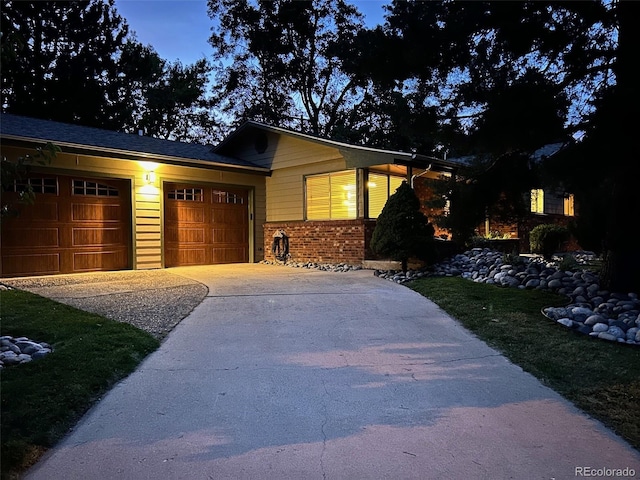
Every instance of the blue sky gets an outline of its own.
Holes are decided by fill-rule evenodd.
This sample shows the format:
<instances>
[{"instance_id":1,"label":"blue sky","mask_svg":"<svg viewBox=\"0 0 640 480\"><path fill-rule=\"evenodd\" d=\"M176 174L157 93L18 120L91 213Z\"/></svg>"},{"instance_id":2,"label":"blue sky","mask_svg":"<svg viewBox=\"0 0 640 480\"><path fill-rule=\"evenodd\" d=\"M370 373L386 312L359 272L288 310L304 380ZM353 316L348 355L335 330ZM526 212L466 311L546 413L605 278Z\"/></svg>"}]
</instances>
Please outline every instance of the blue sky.
<instances>
[{"instance_id":1,"label":"blue sky","mask_svg":"<svg viewBox=\"0 0 640 480\"><path fill-rule=\"evenodd\" d=\"M207 0L116 0L115 5L120 15L125 18L131 30L136 32L138 41L144 44L153 46L161 58L171 61L179 60L184 64L190 64L201 58L210 56L212 52L208 40L212 23L207 14ZM365 16L365 22L369 25L376 25L383 22L383 5L390 3L390 0L351 0Z\"/></svg>"}]
</instances>

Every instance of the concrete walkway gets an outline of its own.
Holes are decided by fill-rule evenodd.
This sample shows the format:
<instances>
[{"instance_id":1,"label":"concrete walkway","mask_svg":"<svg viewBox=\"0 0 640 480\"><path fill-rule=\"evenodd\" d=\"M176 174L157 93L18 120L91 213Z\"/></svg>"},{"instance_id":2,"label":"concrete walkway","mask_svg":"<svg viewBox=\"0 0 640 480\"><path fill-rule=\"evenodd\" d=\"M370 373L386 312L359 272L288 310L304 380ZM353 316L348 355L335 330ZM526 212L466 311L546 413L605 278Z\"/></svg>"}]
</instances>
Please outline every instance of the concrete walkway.
<instances>
[{"instance_id":1,"label":"concrete walkway","mask_svg":"<svg viewBox=\"0 0 640 480\"><path fill-rule=\"evenodd\" d=\"M27 474L28 480L255 479L266 480L347 479L574 479L577 469L632 469L640 476L640 455L617 437L473 336L429 301L409 289L375 277L369 270L339 274L261 265L234 265L169 269L170 273L203 283L210 289L206 299L167 336L162 345L85 416L76 429Z\"/></svg>"}]
</instances>

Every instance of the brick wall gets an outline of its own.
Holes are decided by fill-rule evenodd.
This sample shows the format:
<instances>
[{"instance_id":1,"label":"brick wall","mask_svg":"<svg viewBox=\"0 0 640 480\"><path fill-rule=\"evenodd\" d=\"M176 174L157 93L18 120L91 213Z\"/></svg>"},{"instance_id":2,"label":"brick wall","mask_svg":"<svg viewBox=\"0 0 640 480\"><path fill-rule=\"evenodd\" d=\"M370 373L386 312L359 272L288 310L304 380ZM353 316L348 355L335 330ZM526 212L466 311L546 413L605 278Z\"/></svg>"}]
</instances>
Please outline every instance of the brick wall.
<instances>
[{"instance_id":1,"label":"brick wall","mask_svg":"<svg viewBox=\"0 0 640 480\"><path fill-rule=\"evenodd\" d=\"M355 220L270 222L264 224L265 254L265 260L275 260L272 251L273 234L282 229L289 238L289 252L291 260L299 262L342 263L357 265L361 264L364 259L370 257L369 246L371 235L375 226L375 221L359 219Z\"/></svg>"}]
</instances>

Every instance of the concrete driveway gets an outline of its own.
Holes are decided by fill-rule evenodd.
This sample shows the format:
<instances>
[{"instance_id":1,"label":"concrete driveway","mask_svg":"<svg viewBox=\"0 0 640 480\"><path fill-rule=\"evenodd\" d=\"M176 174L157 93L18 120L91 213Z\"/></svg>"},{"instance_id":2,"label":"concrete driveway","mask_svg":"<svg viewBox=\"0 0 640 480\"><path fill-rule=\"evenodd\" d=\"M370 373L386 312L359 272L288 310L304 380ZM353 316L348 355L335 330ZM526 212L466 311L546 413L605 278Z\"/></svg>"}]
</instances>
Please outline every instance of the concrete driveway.
<instances>
[{"instance_id":1,"label":"concrete driveway","mask_svg":"<svg viewBox=\"0 0 640 480\"><path fill-rule=\"evenodd\" d=\"M73 432L28 473L27 479L136 479L296 479L574 479L578 468L594 473L596 469L633 469L640 476L640 455L620 439L473 336L432 303L408 288L374 277L371 271L329 273L256 264L169 269L170 273L206 284L209 290L203 301L168 335L161 346L87 414Z\"/></svg>"}]
</instances>

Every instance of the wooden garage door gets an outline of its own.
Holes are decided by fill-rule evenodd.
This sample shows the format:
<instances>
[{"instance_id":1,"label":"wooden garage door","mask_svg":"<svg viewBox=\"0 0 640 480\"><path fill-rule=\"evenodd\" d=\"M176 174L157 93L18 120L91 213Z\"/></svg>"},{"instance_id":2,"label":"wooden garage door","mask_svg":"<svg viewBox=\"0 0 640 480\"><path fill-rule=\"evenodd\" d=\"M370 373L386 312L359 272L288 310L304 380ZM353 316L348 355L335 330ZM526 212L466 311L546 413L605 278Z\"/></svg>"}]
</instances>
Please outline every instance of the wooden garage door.
<instances>
[{"instance_id":1,"label":"wooden garage door","mask_svg":"<svg viewBox=\"0 0 640 480\"><path fill-rule=\"evenodd\" d=\"M21 206L19 216L15 218L5 218L2 222L2 276L42 275L126 269L130 267L130 182L125 180L98 179L49 175L28 178L37 197L33 205ZM13 192L3 192L3 202L15 203L18 193L24 186L19 184L14 186Z\"/></svg>"},{"instance_id":2,"label":"wooden garage door","mask_svg":"<svg viewBox=\"0 0 640 480\"><path fill-rule=\"evenodd\" d=\"M164 188L165 228L165 266L170 267L174 266L203 265L230 263L242 263L249 262L248 191L229 188L167 183Z\"/></svg>"}]
</instances>

